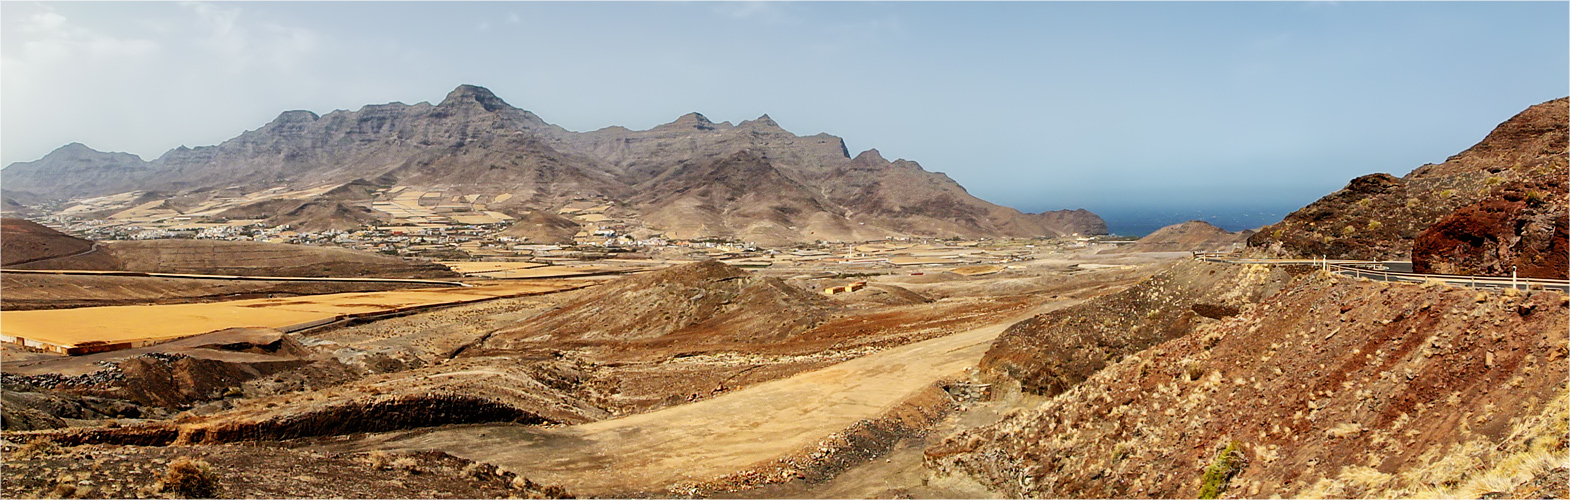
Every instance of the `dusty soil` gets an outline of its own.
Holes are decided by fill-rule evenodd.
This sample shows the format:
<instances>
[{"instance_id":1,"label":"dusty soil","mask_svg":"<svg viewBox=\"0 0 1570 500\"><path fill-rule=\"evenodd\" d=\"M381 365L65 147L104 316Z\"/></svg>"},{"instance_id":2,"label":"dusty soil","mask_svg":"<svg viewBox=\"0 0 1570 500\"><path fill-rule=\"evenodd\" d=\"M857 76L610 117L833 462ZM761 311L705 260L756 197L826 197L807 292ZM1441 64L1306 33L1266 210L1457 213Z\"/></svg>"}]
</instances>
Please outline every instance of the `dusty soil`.
<instances>
[{"instance_id":1,"label":"dusty soil","mask_svg":"<svg viewBox=\"0 0 1570 500\"><path fill-rule=\"evenodd\" d=\"M1006 322L891 349L785 379L766 382L703 401L615 419L567 427L490 426L379 436L354 445L361 448L436 449L487 461L512 470L524 470L546 482L562 484L574 492L591 495L670 494L688 483L703 483L812 445L860 420L874 418L938 379L959 375L978 360L991 340L1006 327Z\"/></svg>"},{"instance_id":2,"label":"dusty soil","mask_svg":"<svg viewBox=\"0 0 1570 500\"><path fill-rule=\"evenodd\" d=\"M158 240L105 242L112 254L123 263L123 271L258 276L421 278L457 278L458 274L435 263L411 261L389 256L339 248L254 242L167 239Z\"/></svg>"},{"instance_id":3,"label":"dusty soil","mask_svg":"<svg viewBox=\"0 0 1570 500\"><path fill-rule=\"evenodd\" d=\"M836 311L832 302L822 296L787 285L776 279L757 276L714 260L663 269L608 284L591 296L568 303L514 327L493 333L466 355L476 355L527 348L528 344L659 339L690 346L724 341L766 343L783 341L816 326Z\"/></svg>"},{"instance_id":4,"label":"dusty soil","mask_svg":"<svg viewBox=\"0 0 1570 500\"><path fill-rule=\"evenodd\" d=\"M0 273L0 288L5 291L0 297L0 309L9 310L53 309L120 305L202 303L261 298L356 292L384 291L430 286L420 284L336 282L260 281L233 281L155 277L68 275Z\"/></svg>"},{"instance_id":5,"label":"dusty soil","mask_svg":"<svg viewBox=\"0 0 1570 500\"><path fill-rule=\"evenodd\" d=\"M6 408L9 416L27 416L36 421L37 416L12 413L33 410L59 416L61 404L83 406L81 396L131 402L130 408L118 408L111 412L97 411L111 417L170 414L156 409L185 409L197 403L235 397L240 386L247 381L320 363L331 359L315 355L292 338L274 330L236 328L179 340L151 347L73 357L58 357L7 363L3 377L8 398L31 394L26 401L16 400ZM47 425L25 424L9 417L4 424L7 430L66 427L66 422L54 421ZM71 418L84 419L91 416L67 415ZM78 408L68 413L85 413Z\"/></svg>"},{"instance_id":6,"label":"dusty soil","mask_svg":"<svg viewBox=\"0 0 1570 500\"><path fill-rule=\"evenodd\" d=\"M539 484L507 472L442 453L375 453L331 454L264 446L183 446L153 447L98 445L67 447L44 447L45 452L26 451L21 444L7 442L3 450L7 453L5 481L0 491L6 498L164 498L161 485L171 462L184 457L208 463L214 475L219 498L557 498L571 494L559 488Z\"/></svg>"},{"instance_id":7,"label":"dusty soil","mask_svg":"<svg viewBox=\"0 0 1570 500\"><path fill-rule=\"evenodd\" d=\"M71 269L112 270L120 268L120 261L95 246L94 242L68 235L42 225L24 219L4 218L0 220L0 257L0 265L9 268L32 269Z\"/></svg>"},{"instance_id":8,"label":"dusty soil","mask_svg":"<svg viewBox=\"0 0 1570 500\"><path fill-rule=\"evenodd\" d=\"M256 276L426 278L457 278L458 274L436 263L411 261L389 256L339 248L254 242L173 239L134 241L95 242L70 236L27 220L6 218L0 221L0 250L7 268L28 269L116 270L152 272Z\"/></svg>"},{"instance_id":9,"label":"dusty soil","mask_svg":"<svg viewBox=\"0 0 1570 500\"><path fill-rule=\"evenodd\" d=\"M1365 282L1316 273L1297 278L1281 292L1226 319L1205 322L1190 333L1115 362L1038 407L1011 414L999 423L955 435L927 451L927 465L939 475L964 475L1010 496L1089 497L1188 497L1198 494L1204 473L1229 446L1243 457L1244 466L1230 482L1220 484L1225 497L1309 496L1352 497L1427 494L1449 496L1502 492L1562 466L1565 456L1567 320L1570 301L1557 291L1524 296L1424 285ZM1084 317L1097 320L1093 308Z\"/></svg>"},{"instance_id":10,"label":"dusty soil","mask_svg":"<svg viewBox=\"0 0 1570 500\"><path fill-rule=\"evenodd\" d=\"M290 330L303 325L355 316L392 314L413 309L523 295L545 294L583 287L587 283L561 280L532 280L521 282L494 282L479 286L433 288L317 295L286 298L262 298L212 303L135 306L113 306L58 310L0 311L1 325L7 335L67 346L168 340L211 332L230 327L260 327Z\"/></svg>"},{"instance_id":11,"label":"dusty soil","mask_svg":"<svg viewBox=\"0 0 1570 500\"><path fill-rule=\"evenodd\" d=\"M556 214L541 210L529 210L521 214L516 222L500 233L500 235L526 238L526 242L533 244L550 244L555 243L570 244L574 242L573 237L582 229L578 223Z\"/></svg>"},{"instance_id":12,"label":"dusty soil","mask_svg":"<svg viewBox=\"0 0 1570 500\"><path fill-rule=\"evenodd\" d=\"M614 285L459 306L366 323L337 325L293 335L311 352L312 365L244 380L223 399L195 403L189 409L142 406L147 414L137 419L119 418L120 428L107 428L99 417L67 422L75 428L6 435L17 443L45 435L62 444L195 445L193 449L222 449L226 443L286 443L325 450L376 449L379 441L361 441L365 432L419 438L428 431L461 433L477 424L507 422L504 428L548 433L670 411L676 411L766 385L795 379L926 342L959 341L955 334L994 324L1046 304L1060 304L1113 291L1151 273L1140 268L1077 270L1055 261L987 276L888 276L871 288L900 300L833 300L779 281L704 263L651 282L645 275L618 280L664 286L684 301L700 291L707 297L721 297L710 311L701 311L670 327L671 332L712 321L781 316L799 299L822 308L823 318L789 336L719 337L692 343L699 337L597 338L569 334L562 340L533 339L494 353L472 350L490 336L562 311L604 306ZM914 375L868 386L861 379L882 380L889 375L858 375L837 381L852 398L885 398L892 402L806 412L841 423L830 431L817 416L793 424L820 434L809 442L797 435L793 452L735 455L749 460L731 471L716 467L712 481L677 484L682 494L716 494L801 475L818 482L886 450L898 440L917 435L954 406L933 384L937 376ZM908 360L867 368L876 371L961 371L986 349L985 341L933 356L967 356L950 370L943 365ZM657 469L662 459L643 457L644 468L626 470L649 477L650 488L672 486ZM641 309L617 312L632 317L668 306L673 300L613 302ZM812 406L826 388L799 386L789 390L808 391L787 399ZM724 413L700 412L724 426L746 427L756 424L724 418ZM679 429L680 422L645 419L647 428ZM813 442L836 451L813 457ZM761 405L735 403L736 411ZM694 453L732 453L719 448Z\"/></svg>"},{"instance_id":13,"label":"dusty soil","mask_svg":"<svg viewBox=\"0 0 1570 500\"><path fill-rule=\"evenodd\" d=\"M1123 291L1102 297L1077 307L1037 316L1013 325L993 347L980 365L981 369L998 377L1018 381L1028 393L1050 395L1069 389L1109 364L1159 343L1187 335L1204 322L1238 314L1239 307L1259 301L1281 289L1290 278L1284 270L1262 266L1240 266L1184 261Z\"/></svg>"}]
</instances>

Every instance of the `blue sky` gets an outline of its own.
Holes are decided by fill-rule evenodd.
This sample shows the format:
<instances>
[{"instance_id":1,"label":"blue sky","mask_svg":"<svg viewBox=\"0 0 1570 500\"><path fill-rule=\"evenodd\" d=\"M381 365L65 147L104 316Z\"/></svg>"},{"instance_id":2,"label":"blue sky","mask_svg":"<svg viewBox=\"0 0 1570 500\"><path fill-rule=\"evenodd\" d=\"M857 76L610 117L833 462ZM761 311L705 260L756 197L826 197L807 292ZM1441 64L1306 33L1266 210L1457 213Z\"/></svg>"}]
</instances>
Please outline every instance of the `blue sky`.
<instances>
[{"instance_id":1,"label":"blue sky","mask_svg":"<svg viewBox=\"0 0 1570 500\"><path fill-rule=\"evenodd\" d=\"M1401 175L1426 162L1439 162L1475 143L1497 124L1530 105L1570 94L1570 4L1563 2L1221 3L926 2L350 3L37 3L6 1L0 12L0 163L33 160L70 141L155 158L170 147L213 144L263 124L285 109L354 109L367 103L437 101L460 82L486 86L510 103L574 131L617 125L645 129L692 111L733 123L767 113L787 129L803 135L825 132L843 137L853 153L870 148L946 173L983 199L1023 209L1301 206L1363 174L1384 171Z\"/></svg>"}]
</instances>

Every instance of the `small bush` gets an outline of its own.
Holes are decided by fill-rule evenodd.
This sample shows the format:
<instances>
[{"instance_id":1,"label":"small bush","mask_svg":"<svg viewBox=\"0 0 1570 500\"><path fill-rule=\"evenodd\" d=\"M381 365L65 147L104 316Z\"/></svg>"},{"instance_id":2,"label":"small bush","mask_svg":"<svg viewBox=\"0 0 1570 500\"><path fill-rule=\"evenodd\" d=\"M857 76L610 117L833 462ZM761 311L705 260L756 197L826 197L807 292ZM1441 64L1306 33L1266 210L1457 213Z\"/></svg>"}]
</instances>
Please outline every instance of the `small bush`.
<instances>
[{"instance_id":1,"label":"small bush","mask_svg":"<svg viewBox=\"0 0 1570 500\"><path fill-rule=\"evenodd\" d=\"M216 498L218 491L218 483L217 476L211 469L210 465L204 461L181 457L170 463L162 481L163 485L161 492L183 498Z\"/></svg>"},{"instance_id":2,"label":"small bush","mask_svg":"<svg viewBox=\"0 0 1570 500\"><path fill-rule=\"evenodd\" d=\"M1202 480L1202 484L1197 497L1201 499L1216 499L1226 490L1229 482L1247 466L1248 462L1246 457L1241 450L1241 443L1234 441L1228 444L1205 470Z\"/></svg>"},{"instance_id":3,"label":"small bush","mask_svg":"<svg viewBox=\"0 0 1570 500\"><path fill-rule=\"evenodd\" d=\"M405 471L411 473L417 473L421 472L418 460L417 460L412 457L404 456L393 461L391 464L394 469Z\"/></svg>"},{"instance_id":4,"label":"small bush","mask_svg":"<svg viewBox=\"0 0 1570 500\"><path fill-rule=\"evenodd\" d=\"M61 452L61 447L52 440L44 437L39 437L19 447L12 458L23 459L31 458L37 456L44 456L56 454Z\"/></svg>"},{"instance_id":5,"label":"small bush","mask_svg":"<svg viewBox=\"0 0 1570 500\"><path fill-rule=\"evenodd\" d=\"M1198 381L1207 371L1201 363L1191 360L1185 360L1181 365L1188 381Z\"/></svg>"},{"instance_id":6,"label":"small bush","mask_svg":"<svg viewBox=\"0 0 1570 500\"><path fill-rule=\"evenodd\" d=\"M63 483L55 486L56 487L45 496L48 498L72 498L78 492L75 484Z\"/></svg>"},{"instance_id":7,"label":"small bush","mask_svg":"<svg viewBox=\"0 0 1570 500\"><path fill-rule=\"evenodd\" d=\"M385 451L378 450L369 452L365 459L372 468L379 470L384 470L389 469L393 461L392 455Z\"/></svg>"}]
</instances>

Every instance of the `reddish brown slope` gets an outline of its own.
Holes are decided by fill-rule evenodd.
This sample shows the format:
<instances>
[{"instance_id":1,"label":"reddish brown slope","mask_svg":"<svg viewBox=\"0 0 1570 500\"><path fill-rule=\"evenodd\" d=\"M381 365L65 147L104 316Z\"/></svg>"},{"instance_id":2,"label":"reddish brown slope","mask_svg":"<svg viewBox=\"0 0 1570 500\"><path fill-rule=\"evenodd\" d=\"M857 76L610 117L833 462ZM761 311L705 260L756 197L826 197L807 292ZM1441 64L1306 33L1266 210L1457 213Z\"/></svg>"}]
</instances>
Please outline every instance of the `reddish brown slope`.
<instances>
[{"instance_id":1,"label":"reddish brown slope","mask_svg":"<svg viewBox=\"0 0 1570 500\"><path fill-rule=\"evenodd\" d=\"M1036 408L1009 416L997 424L962 433L927 451L929 468L971 476L1009 496L1128 498L1197 496L1205 470L1230 443L1246 464L1223 494L1232 498L1283 496L1378 497L1389 495L1508 495L1524 481L1550 477L1564 464L1568 300L1562 293L1541 293L1528 297L1441 287L1356 281L1319 273L1298 279L1288 289L1233 318L1205 324L1192 333L1121 360ZM1485 483L1479 476L1499 466L1516 476ZM1561 479L1555 495L1566 495Z\"/></svg>"},{"instance_id":2,"label":"reddish brown slope","mask_svg":"<svg viewBox=\"0 0 1570 500\"><path fill-rule=\"evenodd\" d=\"M74 237L36 223L22 219L5 218L0 220L0 258L5 268L32 269L56 269L111 270L118 268L119 262L112 256L98 248L92 241Z\"/></svg>"},{"instance_id":3,"label":"reddish brown slope","mask_svg":"<svg viewBox=\"0 0 1570 500\"><path fill-rule=\"evenodd\" d=\"M993 376L1018 381L1026 393L1050 395L1072 388L1110 363L1159 343L1186 335L1212 319L1234 315L1246 304L1256 302L1278 290L1288 280L1285 271L1259 266L1236 266L1195 262L1183 262L1125 290L1065 309L1040 315L1012 325L997 340L981 362L980 367Z\"/></svg>"},{"instance_id":4,"label":"reddish brown slope","mask_svg":"<svg viewBox=\"0 0 1570 500\"><path fill-rule=\"evenodd\" d=\"M828 318L837 307L821 296L790 286L777 279L760 277L716 261L704 261L623 279L604 286L594 293L490 336L480 347L484 349L512 350L543 342L623 343L636 342L689 346L727 342L755 343L780 341L805 332Z\"/></svg>"}]
</instances>

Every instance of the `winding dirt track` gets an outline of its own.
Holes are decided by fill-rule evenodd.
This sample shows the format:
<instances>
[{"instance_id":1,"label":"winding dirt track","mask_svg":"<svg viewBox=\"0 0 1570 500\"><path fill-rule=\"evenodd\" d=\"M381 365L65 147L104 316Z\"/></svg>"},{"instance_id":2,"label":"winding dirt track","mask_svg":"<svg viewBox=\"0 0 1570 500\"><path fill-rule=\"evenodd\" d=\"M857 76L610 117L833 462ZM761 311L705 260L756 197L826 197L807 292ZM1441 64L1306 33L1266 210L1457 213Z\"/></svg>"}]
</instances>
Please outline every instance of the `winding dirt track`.
<instances>
[{"instance_id":1,"label":"winding dirt track","mask_svg":"<svg viewBox=\"0 0 1570 500\"><path fill-rule=\"evenodd\" d=\"M546 484L560 484L579 496L657 494L678 483L709 480L799 450L864 419L878 417L926 386L976 365L993 340L1008 326L1024 315L983 327L880 352L823 369L752 386L711 399L652 412L569 427L548 428L505 424L456 428L427 432L388 434L359 444L367 448L403 450L440 450L471 459L496 464ZM1071 300L1048 304L1053 309L1067 306Z\"/></svg>"}]
</instances>

